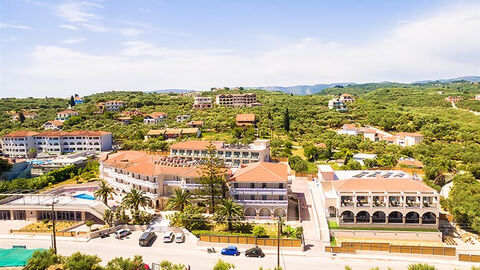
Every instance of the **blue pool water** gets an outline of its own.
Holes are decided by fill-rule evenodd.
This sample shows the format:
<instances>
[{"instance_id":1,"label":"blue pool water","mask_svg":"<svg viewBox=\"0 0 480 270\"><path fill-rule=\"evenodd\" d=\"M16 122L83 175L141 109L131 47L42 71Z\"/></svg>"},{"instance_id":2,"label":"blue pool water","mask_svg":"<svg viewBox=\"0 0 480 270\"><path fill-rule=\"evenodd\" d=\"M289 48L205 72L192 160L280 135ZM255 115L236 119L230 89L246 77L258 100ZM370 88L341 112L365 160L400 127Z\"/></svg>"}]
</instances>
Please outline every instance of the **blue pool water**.
<instances>
[{"instance_id":1,"label":"blue pool water","mask_svg":"<svg viewBox=\"0 0 480 270\"><path fill-rule=\"evenodd\" d=\"M91 200L95 200L96 199L92 196L87 194L81 194L73 196L76 198Z\"/></svg>"},{"instance_id":2,"label":"blue pool water","mask_svg":"<svg viewBox=\"0 0 480 270\"><path fill-rule=\"evenodd\" d=\"M31 164L38 165L42 165L42 164L50 162L50 160L34 160L30 161Z\"/></svg>"}]
</instances>

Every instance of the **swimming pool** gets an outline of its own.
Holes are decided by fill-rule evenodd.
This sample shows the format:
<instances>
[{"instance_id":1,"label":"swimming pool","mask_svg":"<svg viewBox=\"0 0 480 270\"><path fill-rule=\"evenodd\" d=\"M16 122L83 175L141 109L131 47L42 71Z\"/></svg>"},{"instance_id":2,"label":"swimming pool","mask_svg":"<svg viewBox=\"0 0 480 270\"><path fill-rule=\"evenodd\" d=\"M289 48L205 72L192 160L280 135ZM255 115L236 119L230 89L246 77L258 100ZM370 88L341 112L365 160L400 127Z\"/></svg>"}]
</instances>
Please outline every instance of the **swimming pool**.
<instances>
[{"instance_id":1,"label":"swimming pool","mask_svg":"<svg viewBox=\"0 0 480 270\"><path fill-rule=\"evenodd\" d=\"M92 196L88 194L82 193L84 194L81 194L73 196L73 197L83 199L91 200L95 200L96 199Z\"/></svg>"}]
</instances>

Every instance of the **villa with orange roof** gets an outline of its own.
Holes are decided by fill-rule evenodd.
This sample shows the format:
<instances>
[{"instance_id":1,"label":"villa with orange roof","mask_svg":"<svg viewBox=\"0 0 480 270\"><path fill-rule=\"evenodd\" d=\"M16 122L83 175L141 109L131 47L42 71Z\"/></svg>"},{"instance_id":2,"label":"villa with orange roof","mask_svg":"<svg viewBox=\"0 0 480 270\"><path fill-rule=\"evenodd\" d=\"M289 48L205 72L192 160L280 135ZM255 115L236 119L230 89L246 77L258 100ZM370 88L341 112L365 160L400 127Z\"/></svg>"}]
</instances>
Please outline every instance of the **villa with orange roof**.
<instances>
[{"instance_id":1,"label":"villa with orange roof","mask_svg":"<svg viewBox=\"0 0 480 270\"><path fill-rule=\"evenodd\" d=\"M236 117L236 126L240 126L238 127L245 126L255 126L256 124L256 115L254 114L237 114Z\"/></svg>"},{"instance_id":2,"label":"villa with orange roof","mask_svg":"<svg viewBox=\"0 0 480 270\"><path fill-rule=\"evenodd\" d=\"M328 219L337 221L340 227L376 227L421 228L438 228L440 206L439 201L440 197L437 191L423 183L420 179L415 178L402 171L334 171L329 165L319 165L319 181L313 185L319 192L323 198L325 209Z\"/></svg>"},{"instance_id":3,"label":"villa with orange roof","mask_svg":"<svg viewBox=\"0 0 480 270\"><path fill-rule=\"evenodd\" d=\"M70 132L56 131L51 130L38 133L39 132L27 131L18 131L7 134L0 137L3 154L10 157L27 157L27 156L31 149L35 149L37 153L46 153L55 155L59 155L63 153L82 151L93 151L97 152L104 151L108 151L112 149L112 135L110 132L100 131L74 131Z\"/></svg>"},{"instance_id":4,"label":"villa with orange roof","mask_svg":"<svg viewBox=\"0 0 480 270\"><path fill-rule=\"evenodd\" d=\"M345 93L340 95L340 99L338 99L342 102L347 103L351 103L355 102L355 100L353 96L354 95L347 94L349 93Z\"/></svg>"},{"instance_id":5,"label":"villa with orange roof","mask_svg":"<svg viewBox=\"0 0 480 270\"><path fill-rule=\"evenodd\" d=\"M257 162L246 165L244 165L237 169L229 180L229 193L238 204L243 205L246 217L251 218L272 219L279 216L286 217L288 209L289 179L289 170L287 165L280 163Z\"/></svg>"},{"instance_id":6,"label":"villa with orange roof","mask_svg":"<svg viewBox=\"0 0 480 270\"><path fill-rule=\"evenodd\" d=\"M54 120L50 121L48 121L42 125L45 130L61 130L63 127L63 122L58 120Z\"/></svg>"},{"instance_id":7,"label":"villa with orange roof","mask_svg":"<svg viewBox=\"0 0 480 270\"><path fill-rule=\"evenodd\" d=\"M239 167L241 164L245 164L262 161L270 161L270 142L267 140L257 140L250 144L246 145L242 144L228 144L223 141L218 141L212 142L216 150L216 154L218 158L223 160L228 165ZM207 157L207 152L206 147L211 143L207 141L195 141L186 141L175 143L170 146L170 156L186 158L192 160L200 160Z\"/></svg>"},{"instance_id":8,"label":"villa with orange roof","mask_svg":"<svg viewBox=\"0 0 480 270\"><path fill-rule=\"evenodd\" d=\"M167 114L163 112L153 112L155 113L151 113L147 115L146 115L143 121L146 124L157 124L161 122L162 121L167 118Z\"/></svg>"}]
</instances>

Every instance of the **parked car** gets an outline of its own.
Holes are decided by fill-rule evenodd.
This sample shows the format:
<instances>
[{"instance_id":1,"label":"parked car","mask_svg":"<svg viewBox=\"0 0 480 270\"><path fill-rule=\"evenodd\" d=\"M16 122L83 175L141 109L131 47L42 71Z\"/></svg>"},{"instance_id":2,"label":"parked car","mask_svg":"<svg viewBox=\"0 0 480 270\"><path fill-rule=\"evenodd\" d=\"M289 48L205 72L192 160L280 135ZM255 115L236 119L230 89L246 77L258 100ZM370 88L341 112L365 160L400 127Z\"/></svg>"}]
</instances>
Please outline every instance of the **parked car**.
<instances>
[{"instance_id":1,"label":"parked car","mask_svg":"<svg viewBox=\"0 0 480 270\"><path fill-rule=\"evenodd\" d=\"M171 232L166 232L163 237L163 242L166 243L170 243L174 241L174 234Z\"/></svg>"},{"instance_id":2,"label":"parked car","mask_svg":"<svg viewBox=\"0 0 480 270\"><path fill-rule=\"evenodd\" d=\"M178 233L176 233L175 236L175 242L178 243L183 243L185 241L185 237L184 233L180 232Z\"/></svg>"},{"instance_id":3,"label":"parked car","mask_svg":"<svg viewBox=\"0 0 480 270\"><path fill-rule=\"evenodd\" d=\"M149 246L154 242L156 238L156 234L153 232L145 232L140 236L139 241L139 245L142 246Z\"/></svg>"},{"instance_id":4,"label":"parked car","mask_svg":"<svg viewBox=\"0 0 480 270\"><path fill-rule=\"evenodd\" d=\"M115 238L120 239L121 239L131 234L131 231L126 229L121 229L115 232Z\"/></svg>"},{"instance_id":5,"label":"parked car","mask_svg":"<svg viewBox=\"0 0 480 270\"><path fill-rule=\"evenodd\" d=\"M245 256L248 257L258 257L262 258L266 256L265 255L262 250L262 249L257 246L252 248L251 248L245 251Z\"/></svg>"},{"instance_id":6,"label":"parked car","mask_svg":"<svg viewBox=\"0 0 480 270\"><path fill-rule=\"evenodd\" d=\"M233 246L229 246L231 247L224 248L221 250L221 254L223 255L238 256L240 253L237 248L238 247Z\"/></svg>"}]
</instances>

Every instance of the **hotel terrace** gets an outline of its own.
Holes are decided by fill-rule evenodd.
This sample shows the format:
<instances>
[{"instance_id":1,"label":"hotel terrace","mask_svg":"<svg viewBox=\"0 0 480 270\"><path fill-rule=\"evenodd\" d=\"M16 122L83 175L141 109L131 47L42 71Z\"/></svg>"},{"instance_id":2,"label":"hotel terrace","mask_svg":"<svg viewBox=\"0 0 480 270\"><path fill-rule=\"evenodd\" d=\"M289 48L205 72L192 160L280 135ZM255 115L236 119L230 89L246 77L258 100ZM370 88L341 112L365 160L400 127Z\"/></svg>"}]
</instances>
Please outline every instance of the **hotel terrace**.
<instances>
[{"instance_id":1,"label":"hotel terrace","mask_svg":"<svg viewBox=\"0 0 480 270\"><path fill-rule=\"evenodd\" d=\"M100 176L107 181L113 187L122 193L128 192L134 188L144 191L146 195L152 199L156 208L163 209L167 197L172 195L175 189L180 188L190 190L201 186L197 181L201 176L201 171L198 161L189 161L185 159L179 158L150 155L141 151L126 151L113 154L106 155L100 158Z\"/></svg>"},{"instance_id":2,"label":"hotel terrace","mask_svg":"<svg viewBox=\"0 0 480 270\"><path fill-rule=\"evenodd\" d=\"M439 216L439 194L420 180L416 179L401 171L333 171L329 165L320 165L319 170L319 180L316 185L323 197L326 215L331 219L336 220L341 227L376 227L421 228L437 228Z\"/></svg>"},{"instance_id":3,"label":"hotel terrace","mask_svg":"<svg viewBox=\"0 0 480 270\"><path fill-rule=\"evenodd\" d=\"M26 157L31 149L35 149L38 154L44 152L59 155L65 153L79 151L108 151L112 149L112 135L110 132L100 131L74 131L70 132L56 131L45 131L40 133L31 131L17 131L2 136L0 137L3 153L5 155L11 157Z\"/></svg>"},{"instance_id":4,"label":"hotel terrace","mask_svg":"<svg viewBox=\"0 0 480 270\"><path fill-rule=\"evenodd\" d=\"M245 164L262 161L269 161L270 157L270 145L269 140L257 140L250 144L246 145L240 144L227 144L222 141L218 141L212 142L216 150L217 157L223 160L228 166L240 166L240 164ZM206 147L211 143L207 141L185 141L176 143L170 146L170 156L175 157L182 157L191 160L199 160L207 157L207 152Z\"/></svg>"},{"instance_id":5,"label":"hotel terrace","mask_svg":"<svg viewBox=\"0 0 480 270\"><path fill-rule=\"evenodd\" d=\"M271 218L281 216L286 216L288 207L289 175L288 166L280 163L258 162L245 165L243 165L235 171L229 182L229 193L237 203L243 205L246 218Z\"/></svg>"}]
</instances>

